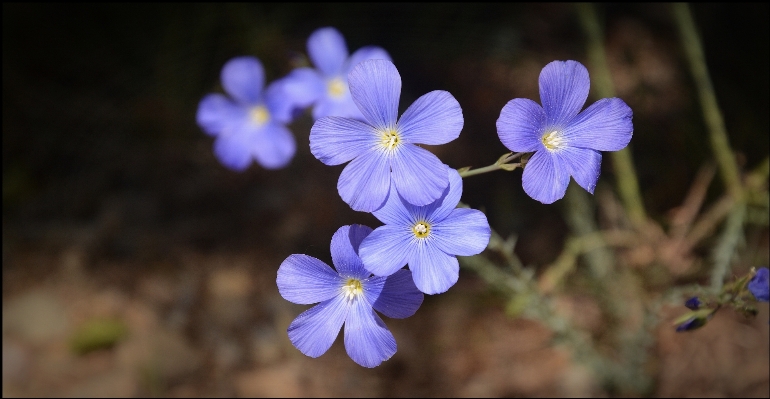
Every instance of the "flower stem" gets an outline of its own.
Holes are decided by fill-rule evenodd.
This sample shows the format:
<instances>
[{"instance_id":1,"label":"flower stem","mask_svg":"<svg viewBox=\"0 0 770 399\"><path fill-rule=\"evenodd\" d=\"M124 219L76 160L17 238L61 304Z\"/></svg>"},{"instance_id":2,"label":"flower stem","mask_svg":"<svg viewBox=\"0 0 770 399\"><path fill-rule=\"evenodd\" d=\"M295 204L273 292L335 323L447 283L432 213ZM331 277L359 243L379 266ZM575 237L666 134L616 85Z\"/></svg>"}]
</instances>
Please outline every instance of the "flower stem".
<instances>
[{"instance_id":1,"label":"flower stem","mask_svg":"<svg viewBox=\"0 0 770 399\"><path fill-rule=\"evenodd\" d=\"M739 170L730 145L722 114L718 105L715 92L709 74L701 42L688 4L684 3L674 3L672 9L694 80L703 112L704 119L709 131L710 142L719 166L721 174L728 191L735 199L740 200L742 192Z\"/></svg>"},{"instance_id":2,"label":"flower stem","mask_svg":"<svg viewBox=\"0 0 770 399\"><path fill-rule=\"evenodd\" d=\"M592 68L597 96L604 98L615 97L614 87L607 64L606 55L603 43L603 35L594 6L590 3L578 3L577 7L579 18L588 40L588 56ZM622 150L610 153L614 170L617 178L617 187L631 222L637 227L641 227L647 224L647 218L639 187L638 180L630 150L630 145Z\"/></svg>"},{"instance_id":3,"label":"flower stem","mask_svg":"<svg viewBox=\"0 0 770 399\"><path fill-rule=\"evenodd\" d=\"M458 169L459 174L463 178L502 169L507 171L511 171L523 166L523 163L508 163L524 155L524 152L519 153L508 153L502 156L493 164L488 166L475 169L465 168Z\"/></svg>"}]
</instances>

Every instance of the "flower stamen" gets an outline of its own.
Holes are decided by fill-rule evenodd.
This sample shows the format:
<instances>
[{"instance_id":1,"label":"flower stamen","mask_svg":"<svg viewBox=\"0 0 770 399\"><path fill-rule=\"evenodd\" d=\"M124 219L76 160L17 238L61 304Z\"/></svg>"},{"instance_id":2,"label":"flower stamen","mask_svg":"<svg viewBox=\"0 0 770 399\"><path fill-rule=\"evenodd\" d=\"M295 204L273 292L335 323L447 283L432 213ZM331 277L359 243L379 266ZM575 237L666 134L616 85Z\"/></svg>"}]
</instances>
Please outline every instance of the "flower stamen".
<instances>
[{"instance_id":1,"label":"flower stamen","mask_svg":"<svg viewBox=\"0 0 770 399\"><path fill-rule=\"evenodd\" d=\"M257 105L252 108L249 112L249 116L252 122L258 126L262 126L269 121L270 117L269 111L265 107L261 105Z\"/></svg>"},{"instance_id":2,"label":"flower stamen","mask_svg":"<svg viewBox=\"0 0 770 399\"><path fill-rule=\"evenodd\" d=\"M342 289L345 296L348 301L351 301L358 297L363 291L362 284L360 280L353 278L349 278L345 284Z\"/></svg>"},{"instance_id":3,"label":"flower stamen","mask_svg":"<svg viewBox=\"0 0 770 399\"><path fill-rule=\"evenodd\" d=\"M549 150L554 150L560 148L562 145L563 140L559 131L555 130L550 132L543 135L541 140L545 147Z\"/></svg>"},{"instance_id":4,"label":"flower stamen","mask_svg":"<svg viewBox=\"0 0 770 399\"><path fill-rule=\"evenodd\" d=\"M423 238L427 237L430 233L430 226L431 225L426 222L417 222L412 228L412 230L414 234L417 238Z\"/></svg>"},{"instance_id":5,"label":"flower stamen","mask_svg":"<svg viewBox=\"0 0 770 399\"><path fill-rule=\"evenodd\" d=\"M399 144L400 140L399 136L396 131L392 129L387 129L389 130L384 131L381 139L381 143L386 149L390 151L394 150L397 145Z\"/></svg>"},{"instance_id":6,"label":"flower stamen","mask_svg":"<svg viewBox=\"0 0 770 399\"><path fill-rule=\"evenodd\" d=\"M328 81L327 86L327 90L330 97L338 99L344 95L346 90L346 86L344 82L341 78L337 77Z\"/></svg>"}]
</instances>

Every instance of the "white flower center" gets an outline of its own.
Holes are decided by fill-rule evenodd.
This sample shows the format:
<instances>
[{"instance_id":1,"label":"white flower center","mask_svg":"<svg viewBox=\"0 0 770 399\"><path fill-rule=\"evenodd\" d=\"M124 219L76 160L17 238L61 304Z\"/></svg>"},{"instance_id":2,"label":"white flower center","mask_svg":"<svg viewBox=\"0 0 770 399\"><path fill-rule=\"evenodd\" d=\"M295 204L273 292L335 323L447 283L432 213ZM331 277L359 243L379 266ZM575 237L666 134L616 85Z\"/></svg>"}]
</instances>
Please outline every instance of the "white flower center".
<instances>
[{"instance_id":1,"label":"white flower center","mask_svg":"<svg viewBox=\"0 0 770 399\"><path fill-rule=\"evenodd\" d=\"M265 107L261 105L257 105L252 108L249 112L249 116L251 120L254 124L258 126L262 126L269 121L270 117L270 113Z\"/></svg>"},{"instance_id":2,"label":"white flower center","mask_svg":"<svg viewBox=\"0 0 770 399\"><path fill-rule=\"evenodd\" d=\"M348 301L352 301L362 294L363 290L361 281L357 279L353 278L349 278L345 284L342 289L345 296Z\"/></svg>"},{"instance_id":3,"label":"white flower center","mask_svg":"<svg viewBox=\"0 0 770 399\"><path fill-rule=\"evenodd\" d=\"M560 132L558 130L554 130L545 134L541 137L541 141L548 150L553 150L561 148L563 143L563 139Z\"/></svg>"},{"instance_id":4,"label":"white flower center","mask_svg":"<svg viewBox=\"0 0 770 399\"><path fill-rule=\"evenodd\" d=\"M381 144L387 151L392 151L398 146L400 142L400 138L396 130L392 129L388 129L383 131L382 132L381 140Z\"/></svg>"},{"instance_id":5,"label":"white flower center","mask_svg":"<svg viewBox=\"0 0 770 399\"><path fill-rule=\"evenodd\" d=\"M417 238L423 238L427 237L430 233L430 229L431 229L430 225L426 222L417 222L412 228L412 230L414 234Z\"/></svg>"},{"instance_id":6,"label":"white flower center","mask_svg":"<svg viewBox=\"0 0 770 399\"><path fill-rule=\"evenodd\" d=\"M330 97L337 99L341 98L345 94L346 86L344 82L341 78L337 77L332 79L327 82L327 90Z\"/></svg>"}]
</instances>

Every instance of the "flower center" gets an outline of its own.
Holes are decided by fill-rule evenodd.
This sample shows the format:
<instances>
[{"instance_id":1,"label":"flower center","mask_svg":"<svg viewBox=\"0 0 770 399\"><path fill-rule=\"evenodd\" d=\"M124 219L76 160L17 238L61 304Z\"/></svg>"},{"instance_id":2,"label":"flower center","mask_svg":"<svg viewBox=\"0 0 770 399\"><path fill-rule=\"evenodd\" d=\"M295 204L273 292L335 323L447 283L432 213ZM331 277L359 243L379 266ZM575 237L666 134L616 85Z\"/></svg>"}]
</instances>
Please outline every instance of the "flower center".
<instances>
[{"instance_id":1,"label":"flower center","mask_svg":"<svg viewBox=\"0 0 770 399\"><path fill-rule=\"evenodd\" d=\"M270 120L270 115L268 111L265 107L261 105L257 105L252 108L249 112L249 116L252 122L258 126L261 126Z\"/></svg>"},{"instance_id":2,"label":"flower center","mask_svg":"<svg viewBox=\"0 0 770 399\"><path fill-rule=\"evenodd\" d=\"M550 132L543 135L541 140L545 147L549 150L554 150L559 148L562 146L563 140L559 131L555 130Z\"/></svg>"},{"instance_id":3,"label":"flower center","mask_svg":"<svg viewBox=\"0 0 770 399\"><path fill-rule=\"evenodd\" d=\"M338 98L342 97L345 93L346 89L346 85L342 79L337 77L332 79L328 81L327 86L327 90L329 95L333 98Z\"/></svg>"},{"instance_id":4,"label":"flower center","mask_svg":"<svg viewBox=\"0 0 770 399\"><path fill-rule=\"evenodd\" d=\"M348 301L352 301L357 297L363 292L362 284L360 280L353 278L349 278L346 283L343 287L343 292L346 297Z\"/></svg>"},{"instance_id":5,"label":"flower center","mask_svg":"<svg viewBox=\"0 0 770 399\"><path fill-rule=\"evenodd\" d=\"M400 141L399 135L394 129L389 129L382 132L381 143L387 150L391 151L395 149L398 145Z\"/></svg>"},{"instance_id":6,"label":"flower center","mask_svg":"<svg viewBox=\"0 0 770 399\"><path fill-rule=\"evenodd\" d=\"M430 225L426 222L417 222L412 228L412 230L414 234L417 238L423 238L427 237L430 233Z\"/></svg>"}]
</instances>

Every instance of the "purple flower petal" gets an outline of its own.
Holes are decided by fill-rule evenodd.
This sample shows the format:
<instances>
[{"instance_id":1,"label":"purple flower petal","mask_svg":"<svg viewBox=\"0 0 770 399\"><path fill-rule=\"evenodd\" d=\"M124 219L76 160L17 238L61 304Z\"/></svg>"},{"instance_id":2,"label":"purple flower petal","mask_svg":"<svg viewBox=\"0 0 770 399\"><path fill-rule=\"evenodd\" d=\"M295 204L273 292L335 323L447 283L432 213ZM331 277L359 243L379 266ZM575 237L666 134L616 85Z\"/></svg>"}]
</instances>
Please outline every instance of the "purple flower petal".
<instances>
[{"instance_id":1,"label":"purple flower petal","mask_svg":"<svg viewBox=\"0 0 770 399\"><path fill-rule=\"evenodd\" d=\"M249 133L237 132L228 132L228 134L222 134L215 139L214 146L214 154L219 159L222 164L230 169L237 171L243 171L252 163L252 153L253 135Z\"/></svg>"},{"instance_id":2,"label":"purple flower petal","mask_svg":"<svg viewBox=\"0 0 770 399\"><path fill-rule=\"evenodd\" d=\"M271 122L254 135L252 149L252 153L254 157L260 165L267 169L277 169L285 167L292 159L296 150L296 143L294 137L288 128L279 123Z\"/></svg>"},{"instance_id":3,"label":"purple flower petal","mask_svg":"<svg viewBox=\"0 0 770 399\"><path fill-rule=\"evenodd\" d=\"M499 138L504 145L510 150L516 152L530 152L544 149L541 139L544 132L546 120L546 116L542 107L533 101L528 99L518 98L508 102L502 110L499 118L496 123Z\"/></svg>"},{"instance_id":4,"label":"purple flower petal","mask_svg":"<svg viewBox=\"0 0 770 399\"><path fill-rule=\"evenodd\" d=\"M391 158L391 164L394 182L399 194L410 204L421 206L429 204L438 199L449 184L447 166L440 161L436 156L427 150L412 144L403 144Z\"/></svg>"},{"instance_id":5,"label":"purple flower petal","mask_svg":"<svg viewBox=\"0 0 770 399\"><path fill-rule=\"evenodd\" d=\"M331 253L333 262L339 274L344 278L355 278L363 280L369 277L371 273L365 269L363 264L357 253L362 240L371 233L372 229L366 226L354 224L344 226L338 229L333 236L331 242Z\"/></svg>"},{"instance_id":6,"label":"purple flower petal","mask_svg":"<svg viewBox=\"0 0 770 399\"><path fill-rule=\"evenodd\" d=\"M535 152L526 165L523 172L522 179L523 188L530 197L545 204L550 204L563 197L566 191L570 178L564 166L556 163L551 153L547 150L543 150Z\"/></svg>"},{"instance_id":7,"label":"purple flower petal","mask_svg":"<svg viewBox=\"0 0 770 399\"><path fill-rule=\"evenodd\" d=\"M398 129L404 140L413 143L433 145L445 144L459 137L464 121L462 111L458 102L449 92L438 90L423 95L410 105L401 117L398 123Z\"/></svg>"},{"instance_id":8,"label":"purple flower petal","mask_svg":"<svg viewBox=\"0 0 770 399\"><path fill-rule=\"evenodd\" d=\"M353 361L362 366L370 368L377 366L394 355L397 349L395 338L385 325L383 321L363 298L354 301L349 314L345 323L344 340L346 351Z\"/></svg>"},{"instance_id":9,"label":"purple flower petal","mask_svg":"<svg viewBox=\"0 0 770 399\"><path fill-rule=\"evenodd\" d=\"M424 297L423 293L417 289L413 280L412 273L404 268L387 277L372 277L366 286L364 292L368 302L372 304L373 308L388 317L395 318L404 318L412 316L422 304Z\"/></svg>"},{"instance_id":10,"label":"purple flower petal","mask_svg":"<svg viewBox=\"0 0 770 399\"><path fill-rule=\"evenodd\" d=\"M401 88L401 77L392 62L384 60L366 60L355 66L348 76L350 91L354 101L365 117L368 122L378 129L383 129L396 127L398 107Z\"/></svg>"},{"instance_id":11,"label":"purple flower petal","mask_svg":"<svg viewBox=\"0 0 770 399\"><path fill-rule=\"evenodd\" d=\"M259 102L264 84L264 70L262 64L257 58L248 56L234 58L227 62L224 66L221 72L221 82L226 92L232 97L241 103L247 105L252 105Z\"/></svg>"},{"instance_id":12,"label":"purple flower petal","mask_svg":"<svg viewBox=\"0 0 770 399\"><path fill-rule=\"evenodd\" d=\"M292 98L287 95L287 89L286 91L287 82L283 79L272 82L266 89L264 95L264 100L265 106L268 110L272 119L283 124L288 124L294 119L295 113L295 109L300 108Z\"/></svg>"},{"instance_id":13,"label":"purple flower petal","mask_svg":"<svg viewBox=\"0 0 770 399\"><path fill-rule=\"evenodd\" d=\"M448 173L449 185L445 191L439 199L429 205L425 206L424 212L428 222L436 223L445 219L457 206L461 198L463 187L463 181L456 169L448 168Z\"/></svg>"},{"instance_id":14,"label":"purple flower petal","mask_svg":"<svg viewBox=\"0 0 770 399\"><path fill-rule=\"evenodd\" d=\"M353 159L343 170L337 184L338 191L341 197L354 211L371 212L381 207L386 200L389 192L391 175L387 157L381 151L368 151Z\"/></svg>"},{"instance_id":15,"label":"purple flower petal","mask_svg":"<svg viewBox=\"0 0 770 399\"><path fill-rule=\"evenodd\" d=\"M539 82L541 102L545 111L548 126L557 128L566 126L570 120L580 112L588 96L590 85L590 81L587 69L577 61L554 61L545 66L541 72Z\"/></svg>"},{"instance_id":16,"label":"purple flower petal","mask_svg":"<svg viewBox=\"0 0 770 399\"><path fill-rule=\"evenodd\" d=\"M346 91L340 98L332 97L327 94L320 98L314 107L312 112L313 118L317 120L326 116L333 116L351 118L361 121L365 121L365 117L361 112L358 107L353 101L347 88Z\"/></svg>"},{"instance_id":17,"label":"purple flower petal","mask_svg":"<svg viewBox=\"0 0 770 399\"><path fill-rule=\"evenodd\" d=\"M350 307L342 294L317 305L300 314L289 326L287 331L290 340L295 347L307 356L315 358L321 356L330 348L337 336L348 314Z\"/></svg>"},{"instance_id":18,"label":"purple flower petal","mask_svg":"<svg viewBox=\"0 0 770 399\"><path fill-rule=\"evenodd\" d=\"M370 125L360 121L347 118L330 116L319 119L312 126L309 138L311 153L322 162L327 165L336 165L344 163L362 155L369 150L377 145L378 134Z\"/></svg>"},{"instance_id":19,"label":"purple flower petal","mask_svg":"<svg viewBox=\"0 0 770 399\"><path fill-rule=\"evenodd\" d=\"M464 208L459 208L453 210L448 217L439 223L433 225L430 235L433 239L432 244L445 253L451 255L471 256L481 253L488 245L491 233L490 227L486 217L483 213L477 210Z\"/></svg>"},{"instance_id":20,"label":"purple flower petal","mask_svg":"<svg viewBox=\"0 0 770 399\"><path fill-rule=\"evenodd\" d=\"M349 71L359 63L369 59L379 59L383 60L392 61L387 51L380 47L376 46L366 46L359 49L352 54L349 59L347 65L347 71Z\"/></svg>"},{"instance_id":21,"label":"purple flower petal","mask_svg":"<svg viewBox=\"0 0 770 399\"><path fill-rule=\"evenodd\" d=\"M408 259L409 259L414 248L412 241L414 236L409 227L390 225L385 225L377 228L363 240L359 249L359 254L367 270L378 276L390 276L406 265Z\"/></svg>"},{"instance_id":22,"label":"purple flower petal","mask_svg":"<svg viewBox=\"0 0 770 399\"><path fill-rule=\"evenodd\" d=\"M323 79L315 69L307 68L298 68L289 73L284 79L284 90L286 93L286 97L294 103L296 107L303 108L310 106L321 98L326 94L326 86Z\"/></svg>"},{"instance_id":23,"label":"purple flower petal","mask_svg":"<svg viewBox=\"0 0 770 399\"><path fill-rule=\"evenodd\" d=\"M309 56L315 66L324 74L328 76L335 75L340 72L343 64L348 57L348 50L344 38L341 33L334 28L330 27L326 27L318 29L312 33L307 42L307 48Z\"/></svg>"},{"instance_id":24,"label":"purple flower petal","mask_svg":"<svg viewBox=\"0 0 770 399\"><path fill-rule=\"evenodd\" d=\"M755 275L751 279L748 284L748 288L752 295L759 301L768 302L770 299L770 269L763 267L757 270Z\"/></svg>"},{"instance_id":25,"label":"purple flower petal","mask_svg":"<svg viewBox=\"0 0 770 399\"><path fill-rule=\"evenodd\" d=\"M597 101L578 115L563 129L562 136L569 146L587 148L600 151L617 151L626 147L631 140L633 132L632 111L624 101L618 98L607 98Z\"/></svg>"},{"instance_id":26,"label":"purple flower petal","mask_svg":"<svg viewBox=\"0 0 770 399\"><path fill-rule=\"evenodd\" d=\"M215 136L235 124L241 123L245 116L245 109L235 104L228 98L221 94L208 94L200 101L196 116L196 120L199 126L209 135Z\"/></svg>"},{"instance_id":27,"label":"purple flower petal","mask_svg":"<svg viewBox=\"0 0 770 399\"><path fill-rule=\"evenodd\" d=\"M392 225L409 226L415 221L414 216L412 211L419 208L405 202L398 193L393 182L388 197L388 198L384 205L371 213L381 221L386 224Z\"/></svg>"},{"instance_id":28,"label":"purple flower petal","mask_svg":"<svg viewBox=\"0 0 770 399\"><path fill-rule=\"evenodd\" d=\"M456 283L459 277L459 264L456 257L445 253L428 242L424 242L417 246L417 248L409 262L409 268L412 272L415 284L419 290L429 295L443 293Z\"/></svg>"},{"instance_id":29,"label":"purple flower petal","mask_svg":"<svg viewBox=\"0 0 770 399\"><path fill-rule=\"evenodd\" d=\"M326 301L339 294L343 283L342 279L333 269L323 262L315 258L301 254L294 254L285 259L278 269L276 282L280 295L288 301L299 304L311 304Z\"/></svg>"},{"instance_id":30,"label":"purple flower petal","mask_svg":"<svg viewBox=\"0 0 770 399\"><path fill-rule=\"evenodd\" d=\"M572 176L578 184L591 194L593 193L601 171L601 162L602 156L600 152L591 149L581 148L566 147L552 153L557 163L565 168L565 172Z\"/></svg>"}]
</instances>

